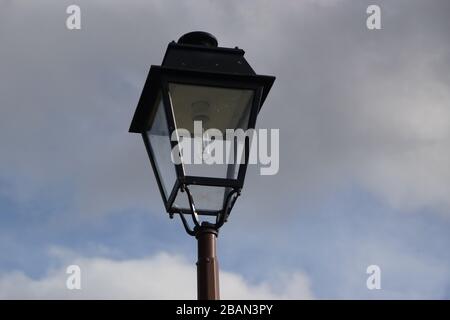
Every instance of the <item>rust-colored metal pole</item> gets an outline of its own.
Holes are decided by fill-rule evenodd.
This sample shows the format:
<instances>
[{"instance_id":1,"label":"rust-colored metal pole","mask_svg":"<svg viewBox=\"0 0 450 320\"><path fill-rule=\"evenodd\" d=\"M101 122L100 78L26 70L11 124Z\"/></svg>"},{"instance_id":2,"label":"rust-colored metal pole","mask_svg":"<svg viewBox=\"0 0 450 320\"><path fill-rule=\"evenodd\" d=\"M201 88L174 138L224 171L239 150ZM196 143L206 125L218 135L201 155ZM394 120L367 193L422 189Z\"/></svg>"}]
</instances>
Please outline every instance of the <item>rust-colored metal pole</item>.
<instances>
[{"instance_id":1,"label":"rust-colored metal pole","mask_svg":"<svg viewBox=\"0 0 450 320\"><path fill-rule=\"evenodd\" d=\"M217 230L207 223L203 223L196 231L196 236L198 243L197 279L197 292L198 300L219 300L219 293L218 262L216 254L216 239L218 234Z\"/></svg>"}]
</instances>

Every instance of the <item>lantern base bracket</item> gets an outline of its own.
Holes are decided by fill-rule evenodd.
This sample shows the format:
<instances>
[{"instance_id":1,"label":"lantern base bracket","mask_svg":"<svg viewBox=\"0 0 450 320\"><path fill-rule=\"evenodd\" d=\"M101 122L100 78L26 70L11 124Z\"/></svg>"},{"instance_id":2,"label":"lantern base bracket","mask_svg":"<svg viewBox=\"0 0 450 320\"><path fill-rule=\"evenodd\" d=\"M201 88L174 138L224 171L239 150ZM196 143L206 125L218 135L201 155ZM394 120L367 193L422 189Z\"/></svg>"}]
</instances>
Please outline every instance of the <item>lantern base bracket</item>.
<instances>
[{"instance_id":1,"label":"lantern base bracket","mask_svg":"<svg viewBox=\"0 0 450 320\"><path fill-rule=\"evenodd\" d=\"M223 211L216 216L216 222L214 223L207 222L205 221L201 222L197 213L195 206L194 200L188 186L186 185L182 185L181 192L186 192L191 212L191 216L194 224L194 228L190 227L183 213L179 213L183 225L187 233L192 236L198 237L199 233L206 228L215 230L217 234L218 231L223 225L227 220L230 214L232 208L237 198L240 194L240 189L236 188L229 192L227 196L225 201L225 205Z\"/></svg>"}]
</instances>

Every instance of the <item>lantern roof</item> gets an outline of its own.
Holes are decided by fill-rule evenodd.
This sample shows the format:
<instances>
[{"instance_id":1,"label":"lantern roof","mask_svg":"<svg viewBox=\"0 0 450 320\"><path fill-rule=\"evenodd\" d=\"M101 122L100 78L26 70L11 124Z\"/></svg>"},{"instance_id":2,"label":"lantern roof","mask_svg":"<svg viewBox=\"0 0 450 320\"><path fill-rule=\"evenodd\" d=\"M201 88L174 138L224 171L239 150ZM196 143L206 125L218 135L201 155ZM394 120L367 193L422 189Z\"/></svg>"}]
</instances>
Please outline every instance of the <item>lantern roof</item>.
<instances>
[{"instance_id":1,"label":"lantern roof","mask_svg":"<svg viewBox=\"0 0 450 320\"><path fill-rule=\"evenodd\" d=\"M206 79L212 79L216 83L220 83L221 78L230 82L230 81L260 84L263 88L262 92L261 101L259 108L261 108L276 77L271 76L257 75L251 67L244 57L245 51L237 47L233 48L218 47L216 38L207 32L196 31L184 35L177 42L173 41L169 43L162 62L161 66L152 65L148 75L129 130L130 132L139 133L145 132L148 128L148 119L153 112L154 104L161 87L161 77L166 74L174 76L179 75L189 76L191 78Z\"/></svg>"}]
</instances>

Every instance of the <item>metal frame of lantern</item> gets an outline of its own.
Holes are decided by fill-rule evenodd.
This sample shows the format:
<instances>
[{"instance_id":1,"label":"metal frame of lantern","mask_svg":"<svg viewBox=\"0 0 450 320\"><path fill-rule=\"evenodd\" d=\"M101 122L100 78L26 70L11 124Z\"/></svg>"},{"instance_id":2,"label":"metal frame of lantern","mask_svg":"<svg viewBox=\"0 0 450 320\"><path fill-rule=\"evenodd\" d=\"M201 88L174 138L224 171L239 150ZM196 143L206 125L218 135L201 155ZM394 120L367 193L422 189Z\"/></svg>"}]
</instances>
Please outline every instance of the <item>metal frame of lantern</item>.
<instances>
[{"instance_id":1,"label":"metal frame of lantern","mask_svg":"<svg viewBox=\"0 0 450 320\"><path fill-rule=\"evenodd\" d=\"M238 48L227 48L215 47L213 43L204 43L200 45L182 42L183 36L178 43L173 42L169 44L161 66L151 66L146 82L130 127L130 132L141 133L143 138L165 207L171 218L176 213L180 214L184 226L189 235L195 235L194 230L190 229L184 216L186 214L191 215L197 229L201 224L197 215L216 216L216 223L211 226L216 229L220 228L226 220L243 186L249 157L249 141L245 140L245 161L239 165L237 179L190 176L185 174L182 164L172 164L175 166L176 180L168 196L165 195L163 184L155 159L155 155L147 134L157 110L159 99L162 99L170 137L176 128L175 117L169 91L169 83L183 84L207 87L239 89L248 89L253 91L252 104L248 121L247 129L254 129L258 113L275 79L273 76L257 75L243 57L244 51ZM192 185L230 188L225 196L221 210L200 210L195 207L195 201L189 188ZM190 208L186 209L174 207L175 200L179 192L186 192ZM171 147L175 148L178 141L171 141Z\"/></svg>"}]
</instances>

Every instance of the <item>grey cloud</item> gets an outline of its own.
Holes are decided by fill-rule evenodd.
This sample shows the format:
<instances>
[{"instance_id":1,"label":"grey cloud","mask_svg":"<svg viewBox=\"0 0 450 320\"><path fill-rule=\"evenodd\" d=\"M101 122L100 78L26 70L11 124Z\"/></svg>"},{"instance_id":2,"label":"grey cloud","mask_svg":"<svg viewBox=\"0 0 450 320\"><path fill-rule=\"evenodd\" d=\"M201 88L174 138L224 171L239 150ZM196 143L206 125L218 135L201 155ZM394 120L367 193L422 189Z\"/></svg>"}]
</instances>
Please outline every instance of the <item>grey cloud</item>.
<instances>
[{"instance_id":1,"label":"grey cloud","mask_svg":"<svg viewBox=\"0 0 450 320\"><path fill-rule=\"evenodd\" d=\"M271 0L258 5L250 1L222 4L218 2L180 4L171 1L131 2L126 6L99 1L81 3L84 29L73 33L64 28L65 3L9 4L7 22L0 39L2 43L1 91L2 118L1 122L2 178L16 182L16 192L27 193L51 183L68 182L77 190L74 201L82 211L99 212L112 210L118 206L149 205L147 198L153 189L152 201L159 201L154 181L138 137L127 134L127 128L149 66L160 62L166 44L188 30L205 28L217 35L222 45L244 47L257 72L278 75L277 82L260 117L259 127L279 127L281 131L281 173L274 178L257 177L251 168L247 184L260 191L258 185L307 194L356 183L379 194L393 205L410 209L427 205L446 211L449 205L450 175L447 164L450 157L448 91L449 48L445 34L448 24L437 4L446 7L448 3L437 1L435 6L425 6L422 2L382 3L383 31L365 30L365 4L342 1L331 2L279 3ZM273 205L278 205L284 195L280 195Z\"/></svg>"}]
</instances>

